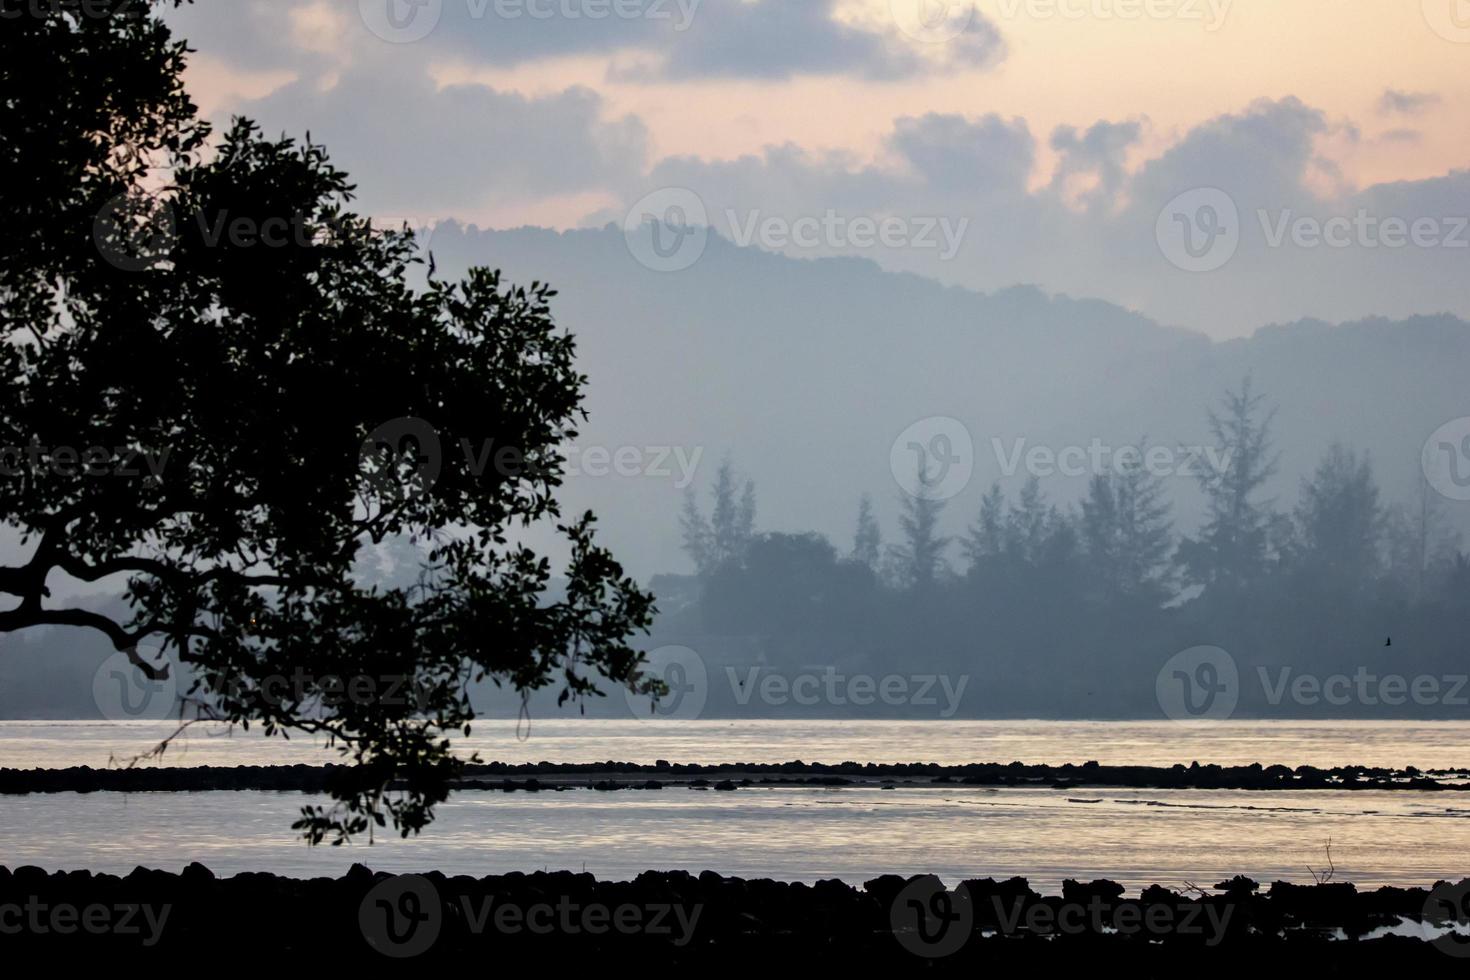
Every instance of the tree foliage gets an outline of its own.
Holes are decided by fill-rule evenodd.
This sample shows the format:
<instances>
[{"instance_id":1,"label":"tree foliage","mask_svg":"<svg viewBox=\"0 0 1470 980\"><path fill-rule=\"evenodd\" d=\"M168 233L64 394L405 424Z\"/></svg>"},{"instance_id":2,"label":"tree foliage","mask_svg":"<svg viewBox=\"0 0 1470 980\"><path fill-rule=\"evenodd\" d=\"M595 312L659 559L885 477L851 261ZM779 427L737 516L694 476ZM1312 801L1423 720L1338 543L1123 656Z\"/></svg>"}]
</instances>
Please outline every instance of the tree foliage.
<instances>
[{"instance_id":1,"label":"tree foliage","mask_svg":"<svg viewBox=\"0 0 1470 980\"><path fill-rule=\"evenodd\" d=\"M1236 590L1258 577L1267 565L1272 548L1271 504L1258 496L1277 471L1278 461L1271 448L1270 427L1275 411L1264 412L1265 395L1254 392L1251 378L1245 378L1238 390L1224 394L1220 410L1210 410L1207 421L1214 441L1227 465L1202 469L1198 478L1208 502L1208 516L1198 538L1182 541L1180 555L1187 577L1196 585Z\"/></svg>"},{"instance_id":2,"label":"tree foliage","mask_svg":"<svg viewBox=\"0 0 1470 980\"><path fill-rule=\"evenodd\" d=\"M684 548L701 576L707 576L730 564L741 562L755 535L756 493L754 481L742 480L727 457L717 471L712 492L711 514L707 518L699 509L697 497L692 487L686 493L680 522Z\"/></svg>"},{"instance_id":3,"label":"tree foliage","mask_svg":"<svg viewBox=\"0 0 1470 980\"><path fill-rule=\"evenodd\" d=\"M871 569L876 570L880 559L881 549L881 530L873 511L871 496L864 494L860 499L852 556L854 560L859 562Z\"/></svg>"},{"instance_id":4,"label":"tree foliage","mask_svg":"<svg viewBox=\"0 0 1470 980\"><path fill-rule=\"evenodd\" d=\"M390 824L405 836L424 827L462 766L451 737L471 732L470 685L486 679L526 692L560 683L563 700L596 694L598 677L656 694L629 639L651 622L652 601L594 541L591 514L564 520L556 502L564 445L583 416L574 341L552 321L548 286L513 287L485 268L416 289L407 284L417 251L409 230L382 230L350 210L353 186L319 145L265 137L245 119L216 139L188 99L180 79L187 51L141 4L119 4L115 16L31 5L0 32L0 221L1 445L26 448L26 467L0 482L0 519L19 530L28 558L0 571L0 591L18 602L0 615L0 632L61 625L99 630L149 677L169 666L137 652L140 641L156 636L193 679L183 716L323 737L351 760L330 808L306 807L297 826L314 843ZM377 587L355 573L364 548L397 538L423 544L427 557L413 585ZM52 602L49 582L55 575L123 590L132 618ZM555 524L571 555L556 597L550 560L509 539L516 527ZM339 697L342 678L367 679L373 693L400 684L412 698ZM486 447L515 451L487 465ZM302 678L283 695L275 678ZM45 96L15 98L21 87Z\"/></svg>"},{"instance_id":5,"label":"tree foliage","mask_svg":"<svg viewBox=\"0 0 1470 980\"><path fill-rule=\"evenodd\" d=\"M944 508L944 501L934 494L925 491L933 485L934 478L929 467L927 453L921 450L917 466L917 493L905 491L900 497L901 509L899 520L900 539L888 549L892 576L905 588L917 591L925 591L933 587L947 566L944 556L953 539L939 533L939 525Z\"/></svg>"}]
</instances>

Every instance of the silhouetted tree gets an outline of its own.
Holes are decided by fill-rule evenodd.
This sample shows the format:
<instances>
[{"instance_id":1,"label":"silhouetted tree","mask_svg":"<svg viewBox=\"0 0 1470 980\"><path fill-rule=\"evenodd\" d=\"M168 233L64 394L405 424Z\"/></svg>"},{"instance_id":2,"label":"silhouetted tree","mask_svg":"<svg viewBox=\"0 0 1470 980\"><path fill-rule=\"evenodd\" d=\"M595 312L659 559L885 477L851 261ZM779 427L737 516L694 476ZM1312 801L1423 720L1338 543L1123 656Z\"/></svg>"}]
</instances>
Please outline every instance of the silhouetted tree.
<instances>
[{"instance_id":1,"label":"silhouetted tree","mask_svg":"<svg viewBox=\"0 0 1470 980\"><path fill-rule=\"evenodd\" d=\"M1041 566L1047 554L1049 539L1064 519L1058 510L1049 503L1037 477L1033 475L1024 483L1016 505L1008 509L1005 528L1006 550L1014 560L1034 567Z\"/></svg>"},{"instance_id":2,"label":"silhouetted tree","mask_svg":"<svg viewBox=\"0 0 1470 980\"><path fill-rule=\"evenodd\" d=\"M755 485L752 480L747 479L743 485L740 503L736 512L735 532L732 538L732 549L738 552L743 552L755 535L755 524L757 507Z\"/></svg>"},{"instance_id":3,"label":"silhouetted tree","mask_svg":"<svg viewBox=\"0 0 1470 980\"><path fill-rule=\"evenodd\" d=\"M1379 545L1383 524L1383 514L1370 461L1335 442L1329 449L1311 477L1304 481L1295 517L1298 531L1295 560L1301 568L1331 586L1354 591L1367 585L1376 574L1379 566Z\"/></svg>"},{"instance_id":4,"label":"silhouetted tree","mask_svg":"<svg viewBox=\"0 0 1470 980\"><path fill-rule=\"evenodd\" d=\"M981 510L977 521L963 543L970 570L975 571L983 562L997 559L1005 552L1006 500L999 482L994 482L982 499Z\"/></svg>"},{"instance_id":5,"label":"silhouetted tree","mask_svg":"<svg viewBox=\"0 0 1470 980\"><path fill-rule=\"evenodd\" d=\"M313 842L391 824L405 836L425 826L462 767L449 736L471 732L470 683L489 678L525 693L559 682L563 700L596 693L597 676L657 694L628 638L651 622L652 601L593 540L591 514L563 523L556 500L563 445L583 415L573 339L553 324L546 285L513 288L487 269L411 291L405 280L416 251L410 231L384 231L350 212L351 185L319 146L264 139L252 124L238 120L214 147L181 83L186 50L142 4L93 5L80 17L71 4L35 5L18 18L7 0L0 49L0 303L1 445L27 447L25 471L0 482L0 521L19 527L29 559L0 571L0 591L19 601L0 615L0 632L63 625L100 631L146 675L158 678L168 666L137 651L140 641L156 636L193 675L186 717L321 736L354 763L334 788L335 808L306 807L296 826ZM352 570L367 546L400 538L429 545L413 586L369 587ZM551 599L549 561L507 538L512 525L555 523L570 552L564 587ZM50 589L57 576L123 591L131 617L109 616L106 603L57 604ZM359 677L413 697L341 696L340 683ZM484 448L514 450L486 463Z\"/></svg>"},{"instance_id":6,"label":"silhouetted tree","mask_svg":"<svg viewBox=\"0 0 1470 980\"><path fill-rule=\"evenodd\" d=\"M1460 535L1450 524L1439 494L1433 489L1420 471L1416 470L1416 499L1409 504L1394 504L1386 510L1384 517L1384 535L1389 576L1401 593L1412 602L1421 602L1437 592L1452 568L1459 553Z\"/></svg>"},{"instance_id":7,"label":"silhouetted tree","mask_svg":"<svg viewBox=\"0 0 1470 980\"><path fill-rule=\"evenodd\" d=\"M754 482L746 479L743 488L731 462L727 457L718 469L712 493L712 510L707 520L699 510L696 496L692 490L686 493L681 522L684 549L694 562L699 573L706 576L727 564L741 561L755 533L756 496Z\"/></svg>"},{"instance_id":8,"label":"silhouetted tree","mask_svg":"<svg viewBox=\"0 0 1470 980\"><path fill-rule=\"evenodd\" d=\"M879 561L881 548L881 531L873 513L871 497L865 493L860 499L852 558L870 568L876 570Z\"/></svg>"},{"instance_id":9,"label":"silhouetted tree","mask_svg":"<svg viewBox=\"0 0 1470 980\"><path fill-rule=\"evenodd\" d=\"M1088 496L1082 502L1081 535L1088 559L1091 585L1096 593L1108 599L1119 597L1142 599L1158 605L1169 595L1170 555L1174 548L1169 504L1164 498L1163 480L1147 471L1144 460L1145 446L1141 445L1141 452L1127 460L1121 473L1099 474L1090 480Z\"/></svg>"},{"instance_id":10,"label":"silhouetted tree","mask_svg":"<svg viewBox=\"0 0 1470 980\"><path fill-rule=\"evenodd\" d=\"M680 520L683 548L694 564L698 574L707 574L712 566L712 538L709 523L699 509L695 490L691 487L686 490Z\"/></svg>"},{"instance_id":11,"label":"silhouetted tree","mask_svg":"<svg viewBox=\"0 0 1470 980\"><path fill-rule=\"evenodd\" d=\"M1240 588L1256 579L1267 566L1273 521L1270 505L1255 498L1277 469L1277 458L1272 455L1269 431L1275 409L1260 417L1265 396L1253 393L1251 379L1247 376L1238 391L1225 393L1221 412L1209 411L1210 432L1225 464L1219 468L1207 466L1200 470L1199 481L1208 501L1208 515L1199 537L1182 541L1178 555L1190 581L1202 586Z\"/></svg>"},{"instance_id":12,"label":"silhouetted tree","mask_svg":"<svg viewBox=\"0 0 1470 980\"><path fill-rule=\"evenodd\" d=\"M901 496L902 511L899 520L903 540L889 549L895 576L904 587L921 592L929 591L938 580L944 564L944 553L952 540L938 533L939 520L945 503L932 494L904 492ZM927 456L922 453L918 464L918 485L922 489L932 485Z\"/></svg>"}]
</instances>

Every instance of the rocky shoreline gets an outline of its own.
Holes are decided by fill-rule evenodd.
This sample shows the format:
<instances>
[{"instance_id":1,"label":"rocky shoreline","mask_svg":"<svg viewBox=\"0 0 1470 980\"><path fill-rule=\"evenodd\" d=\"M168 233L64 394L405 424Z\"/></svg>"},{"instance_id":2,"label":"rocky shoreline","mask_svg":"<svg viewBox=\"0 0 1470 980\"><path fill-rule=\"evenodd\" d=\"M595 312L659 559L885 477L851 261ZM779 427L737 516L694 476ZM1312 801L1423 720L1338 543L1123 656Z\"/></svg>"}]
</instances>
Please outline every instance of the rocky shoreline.
<instances>
[{"instance_id":1,"label":"rocky shoreline","mask_svg":"<svg viewBox=\"0 0 1470 980\"><path fill-rule=\"evenodd\" d=\"M1144 976L1300 966L1331 973L1364 968L1461 968L1470 952L1466 913L1470 879L1423 888L1384 888L1361 892L1349 883L1259 885L1243 877L1186 892L1153 886L1132 897L1113 881L1064 882L1061 895L1041 896L1023 878L970 880L947 889L934 877L881 876L857 886L831 879L814 885L681 872L646 872L630 882L611 882L569 872L447 877L437 872L396 877L355 865L343 878L300 880L259 873L222 878L193 863L179 874L140 868L126 876L0 867L0 952L61 957L141 958L203 968L250 963L460 962L498 969L508 964L649 967L742 968L811 966L946 970L1007 966L1089 968L1114 961ZM1465 935L1444 933L1457 923Z\"/></svg>"},{"instance_id":2,"label":"rocky shoreline","mask_svg":"<svg viewBox=\"0 0 1470 980\"><path fill-rule=\"evenodd\" d=\"M1203 789L1280 791L1323 790L1403 790L1456 792L1470 790L1470 772L1349 766L1331 768L1271 766L1174 765L1170 767L1082 765L1041 765L981 763L963 765L787 762L778 764L644 764L611 762L469 765L458 785L461 790L503 791L661 789L671 787L724 790L779 785L950 787L961 785L993 787ZM0 794L73 792L270 791L326 792L348 767L292 765L287 766L0 769Z\"/></svg>"}]
</instances>

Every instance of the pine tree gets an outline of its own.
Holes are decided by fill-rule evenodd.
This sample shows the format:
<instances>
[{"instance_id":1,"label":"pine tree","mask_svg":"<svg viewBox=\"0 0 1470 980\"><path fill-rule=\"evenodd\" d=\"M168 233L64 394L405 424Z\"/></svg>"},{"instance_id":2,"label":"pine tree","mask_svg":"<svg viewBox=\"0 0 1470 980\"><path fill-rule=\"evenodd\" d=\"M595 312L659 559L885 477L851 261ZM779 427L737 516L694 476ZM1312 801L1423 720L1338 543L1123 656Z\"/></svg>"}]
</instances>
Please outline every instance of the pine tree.
<instances>
[{"instance_id":1,"label":"pine tree","mask_svg":"<svg viewBox=\"0 0 1470 980\"><path fill-rule=\"evenodd\" d=\"M686 490L680 521L684 550L694 563L697 573L703 575L711 571L711 533L709 523L699 510L695 493L692 487Z\"/></svg>"},{"instance_id":2,"label":"pine tree","mask_svg":"<svg viewBox=\"0 0 1470 980\"><path fill-rule=\"evenodd\" d=\"M1423 601L1437 590L1454 566L1461 542L1460 532L1450 524L1439 494L1434 491L1421 471L1416 470L1417 499L1409 505L1397 504L1386 511L1384 533L1389 573L1405 595L1414 602Z\"/></svg>"},{"instance_id":3,"label":"pine tree","mask_svg":"<svg viewBox=\"0 0 1470 980\"><path fill-rule=\"evenodd\" d=\"M866 565L872 569L877 570L881 546L881 531L873 513L871 498L865 493L860 499L856 533L854 538L853 559Z\"/></svg>"},{"instance_id":4,"label":"pine tree","mask_svg":"<svg viewBox=\"0 0 1470 980\"><path fill-rule=\"evenodd\" d=\"M1148 472L1145 465L1146 444L1141 444L1139 453L1119 473L1094 475L1082 507L1081 529L1094 593L1105 598L1146 598L1160 603L1167 595L1172 543L1170 512L1161 478Z\"/></svg>"},{"instance_id":5,"label":"pine tree","mask_svg":"<svg viewBox=\"0 0 1470 980\"><path fill-rule=\"evenodd\" d=\"M739 553L743 554L755 534L756 500L755 485L752 480L746 480L736 514L735 529L735 543Z\"/></svg>"},{"instance_id":6,"label":"pine tree","mask_svg":"<svg viewBox=\"0 0 1470 980\"><path fill-rule=\"evenodd\" d=\"M1209 411L1209 427L1224 464L1220 468L1202 467L1198 480L1208 500L1208 517L1199 538L1182 542L1179 553L1191 582L1208 587L1242 588L1265 572L1272 545L1272 529L1277 523L1269 502L1258 502L1255 497L1277 470L1278 458L1271 453L1270 426L1275 414L1274 408L1258 421L1265 396L1253 394L1251 378L1247 377L1237 392L1227 392L1222 403L1223 412Z\"/></svg>"},{"instance_id":7,"label":"pine tree","mask_svg":"<svg viewBox=\"0 0 1470 980\"><path fill-rule=\"evenodd\" d=\"M944 508L944 501L925 495L905 494L901 496L902 512L899 522L904 541L890 549L897 575L904 586L919 591L927 591L938 581L945 563L944 554L952 539L938 534L939 520ZM919 487L927 486L930 478L927 457L922 454L918 465Z\"/></svg>"},{"instance_id":8,"label":"pine tree","mask_svg":"<svg viewBox=\"0 0 1470 980\"><path fill-rule=\"evenodd\" d=\"M1379 546L1383 525L1383 513L1370 460L1334 442L1311 477L1304 481L1300 501L1295 513L1299 544L1298 562L1313 573L1341 587L1361 588L1375 576L1379 566Z\"/></svg>"},{"instance_id":9,"label":"pine tree","mask_svg":"<svg viewBox=\"0 0 1470 980\"><path fill-rule=\"evenodd\" d=\"M977 522L971 529L963 544L970 570L974 570L983 561L998 558L1005 550L1006 499L998 481L993 483L982 499L980 514Z\"/></svg>"},{"instance_id":10,"label":"pine tree","mask_svg":"<svg viewBox=\"0 0 1470 980\"><path fill-rule=\"evenodd\" d=\"M714 567L718 567L733 558L739 551L737 543L740 537L740 521L739 506L736 499L737 478L731 461L726 457L717 471L710 522L712 541L711 560Z\"/></svg>"},{"instance_id":11,"label":"pine tree","mask_svg":"<svg viewBox=\"0 0 1470 980\"><path fill-rule=\"evenodd\" d=\"M1016 507L1011 508L1007 516L1005 535L1007 551L1021 560L1034 566L1039 566L1045 556L1048 538L1060 518L1056 509L1049 504L1041 488L1039 479L1033 475L1027 481L1023 487Z\"/></svg>"},{"instance_id":12,"label":"pine tree","mask_svg":"<svg viewBox=\"0 0 1470 980\"><path fill-rule=\"evenodd\" d=\"M754 481L746 480L737 501L736 492L740 480L728 457L721 465L716 475L711 514L707 520L700 511L694 491L687 491L680 521L684 548L694 562L699 574L707 575L729 563L742 561L755 534L756 490Z\"/></svg>"}]
</instances>

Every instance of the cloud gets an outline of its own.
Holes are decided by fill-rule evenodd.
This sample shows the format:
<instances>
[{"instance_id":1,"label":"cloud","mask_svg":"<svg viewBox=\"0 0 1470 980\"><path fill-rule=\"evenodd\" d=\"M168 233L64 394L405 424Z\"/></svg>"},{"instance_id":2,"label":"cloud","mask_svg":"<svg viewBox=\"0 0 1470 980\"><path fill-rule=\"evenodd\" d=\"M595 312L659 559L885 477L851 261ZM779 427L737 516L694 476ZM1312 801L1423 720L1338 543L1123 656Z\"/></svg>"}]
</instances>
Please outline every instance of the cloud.
<instances>
[{"instance_id":1,"label":"cloud","mask_svg":"<svg viewBox=\"0 0 1470 980\"><path fill-rule=\"evenodd\" d=\"M1378 104L1378 111L1384 115L1417 115L1432 106L1439 104L1442 100L1441 96L1435 93L1402 91L1393 89L1386 89L1380 98Z\"/></svg>"},{"instance_id":2,"label":"cloud","mask_svg":"<svg viewBox=\"0 0 1470 980\"><path fill-rule=\"evenodd\" d=\"M1047 137L1058 161L1049 181L1037 181L1038 139L1023 119L933 114L896 119L878 158L868 161L786 145L728 162L688 156L663 160L619 196L630 202L660 187L687 188L702 200L712 228L738 243L769 218L781 229L804 219L812 227L834 215L839 229L858 219L898 218L917 230L936 220L965 231L957 249L859 246L840 236L819 237L813 244L755 237L753 245L799 257L858 254L886 267L990 292L1026 282L1071 295L1104 298L1170 323L1202 329L1216 336L1238 336L1264 324L1316 316L1329 320L1442 311L1470 313L1470 285L1456 270L1470 252L1463 244L1470 236L1454 222L1470 195L1470 173L1356 190L1318 177L1331 169L1317 145L1345 126L1296 98L1258 101L1195 126L1161 153L1130 168L1125 157L1140 144L1141 122L1104 120L1084 129L1060 126ZM1228 201L1228 232L1236 244L1217 267L1199 273L1181 267L1159 238L1172 206L1189 220L1200 219L1195 199ZM1379 230L1426 219L1442 240L1431 247L1386 245ZM1325 242L1312 229L1347 226L1352 238L1344 245Z\"/></svg>"},{"instance_id":3,"label":"cloud","mask_svg":"<svg viewBox=\"0 0 1470 980\"><path fill-rule=\"evenodd\" d=\"M1071 126L1062 126L1053 132L1050 143L1060 159L1052 180L1052 189L1079 204L1105 203L1116 200L1128 177L1125 167L1125 155L1140 140L1142 125L1135 121L1116 123L1103 121L1092 125L1084 133Z\"/></svg>"},{"instance_id":4,"label":"cloud","mask_svg":"<svg viewBox=\"0 0 1470 980\"><path fill-rule=\"evenodd\" d=\"M636 118L606 119L601 96L588 89L574 87L558 93L531 97L470 83L440 88L415 67L390 61L348 70L328 78L302 78L257 101L241 104L238 111L259 121L267 133L309 134L328 147L334 161L352 174L367 212L421 215L475 214L478 209L600 190L631 179L645 167L647 133Z\"/></svg>"},{"instance_id":5,"label":"cloud","mask_svg":"<svg viewBox=\"0 0 1470 980\"><path fill-rule=\"evenodd\" d=\"M989 114L972 121L958 115L929 114L921 117L897 119L889 144L930 187L940 191L957 190L983 197L1007 196L1023 193L1035 161L1035 141L1025 121L1018 119L1008 121L995 114Z\"/></svg>"},{"instance_id":6,"label":"cloud","mask_svg":"<svg viewBox=\"0 0 1470 980\"><path fill-rule=\"evenodd\" d=\"M361 30L355 4L336 4L319 0L233 0L227 3L189 3L177 8L164 8L160 14L176 34L188 40L190 47L237 68L253 72L301 67L304 61L313 61L320 53L319 38L309 29L312 22L330 22L343 34L350 36Z\"/></svg>"},{"instance_id":7,"label":"cloud","mask_svg":"<svg viewBox=\"0 0 1470 980\"><path fill-rule=\"evenodd\" d=\"M497 65L577 50L608 53L610 65L633 51L650 78L769 78L828 73L880 78L943 69L957 57L997 57L999 42L983 19L970 25L975 40L927 46L948 52L931 59L922 45L887 25L841 18L836 0L789 3L705 0L684 32L650 20L504 19L491 4L444 0L442 21L420 43L390 44L366 29L354 5L324 0L239 0L192 21L213 57L289 69L291 80L264 98L233 102L232 108L258 119L268 132L311 133L357 181L364 210L379 215L454 216L487 224L621 222L624 208L660 187L688 188L705 204L710 223L727 238L768 217L782 222L907 220L916 235L926 222L949 220L955 248L861 247L851 237L769 248L807 257L854 254L951 284L991 291L1025 282L1077 296L1094 296L1223 337L1246 333L1263 323L1312 316L1335 320L1441 311L1470 314L1470 284L1460 273L1466 251L1453 244L1424 248L1296 246L1293 223L1351 218L1365 209L1382 218L1448 220L1465 211L1466 175L1358 191L1340 176L1322 146L1356 139L1357 126L1294 98L1257 101L1194 125L1163 150L1139 162L1145 122L1118 117L1036 133L1027 119L997 114L928 113L895 118L875 154L862 156L787 143L727 160L694 154L653 159L645 124L635 115L616 115L598 92L578 86L526 95L480 84L437 85L433 79L449 54L475 53ZM1167 205L1195 191L1217 192L1229 199L1239 245L1222 267L1202 274L1173 265L1158 240ZM1437 95L1389 89L1379 102L1394 116L1408 116L1437 102ZM698 90L667 82L660 98L698 98ZM1410 141L1415 131L1392 124L1379 140Z\"/></svg>"},{"instance_id":8,"label":"cloud","mask_svg":"<svg viewBox=\"0 0 1470 980\"><path fill-rule=\"evenodd\" d=\"M689 30L665 45L662 65L643 76L671 79L710 78L748 78L783 79L798 75L847 75L880 80L902 79L959 67L988 67L1002 58L1005 44L991 23L977 14L963 32L943 45L924 45L906 37L892 23L846 24L836 17L837 0L704 0Z\"/></svg>"},{"instance_id":9,"label":"cloud","mask_svg":"<svg viewBox=\"0 0 1470 980\"><path fill-rule=\"evenodd\" d=\"M1315 153L1315 141L1331 129L1324 113L1290 97L1277 101L1257 100L1241 113L1222 115L1198 125L1157 158L1146 162L1131 182L1131 193L1144 205L1161 205L1183 191L1200 187L1216 187L1245 198L1277 201L1301 195L1309 166L1322 163Z\"/></svg>"},{"instance_id":10,"label":"cloud","mask_svg":"<svg viewBox=\"0 0 1470 980\"><path fill-rule=\"evenodd\" d=\"M993 23L974 10L962 30L943 44L926 43L902 32L892 15L860 21L846 17L843 0L451 0L411 7L407 0L366 0L335 5L331 0L232 0L225 13L197 9L173 18L185 33L214 48L233 48L238 63L258 67L287 57L280 51L283 21L302 10L345 12L350 45L388 46L402 59L420 52L452 55L474 63L503 68L571 56L605 56L611 76L630 81L709 79L784 79L796 76L845 76L881 80L896 80L994 65L1004 57L1005 45Z\"/></svg>"}]
</instances>

